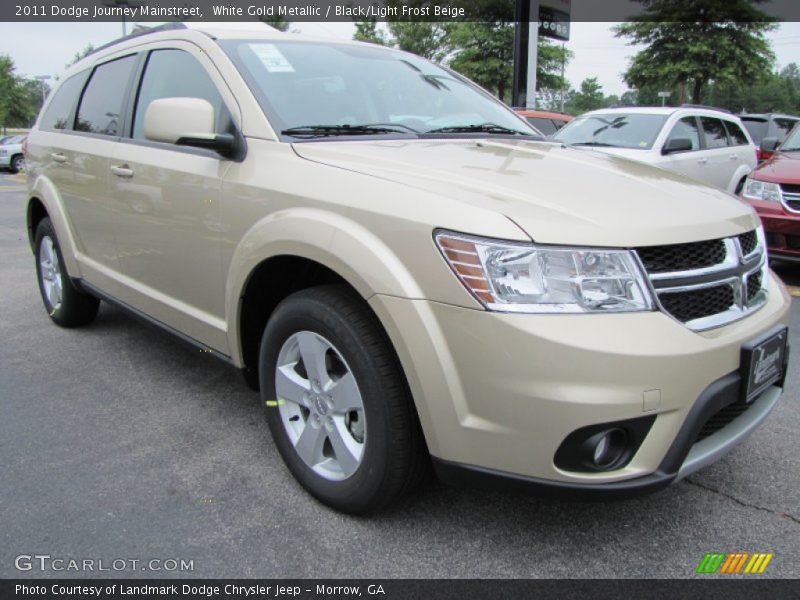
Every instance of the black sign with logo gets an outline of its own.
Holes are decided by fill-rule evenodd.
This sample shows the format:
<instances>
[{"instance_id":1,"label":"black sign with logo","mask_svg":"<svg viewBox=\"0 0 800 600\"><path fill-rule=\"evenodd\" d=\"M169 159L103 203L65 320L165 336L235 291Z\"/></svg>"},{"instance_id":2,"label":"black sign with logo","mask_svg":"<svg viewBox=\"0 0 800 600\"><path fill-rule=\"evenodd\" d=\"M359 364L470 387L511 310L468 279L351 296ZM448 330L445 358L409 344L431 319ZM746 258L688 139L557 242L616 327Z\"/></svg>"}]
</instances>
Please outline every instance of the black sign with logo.
<instances>
[{"instance_id":1,"label":"black sign with logo","mask_svg":"<svg viewBox=\"0 0 800 600\"><path fill-rule=\"evenodd\" d=\"M742 375L744 382L744 402L750 402L768 387L782 379L785 366L785 356L787 344L788 331L786 327L770 335L766 339L749 344L742 349Z\"/></svg>"},{"instance_id":2,"label":"black sign with logo","mask_svg":"<svg viewBox=\"0 0 800 600\"><path fill-rule=\"evenodd\" d=\"M569 40L570 26L570 18L569 14L549 7L539 7L539 35L542 36L566 41Z\"/></svg>"}]
</instances>

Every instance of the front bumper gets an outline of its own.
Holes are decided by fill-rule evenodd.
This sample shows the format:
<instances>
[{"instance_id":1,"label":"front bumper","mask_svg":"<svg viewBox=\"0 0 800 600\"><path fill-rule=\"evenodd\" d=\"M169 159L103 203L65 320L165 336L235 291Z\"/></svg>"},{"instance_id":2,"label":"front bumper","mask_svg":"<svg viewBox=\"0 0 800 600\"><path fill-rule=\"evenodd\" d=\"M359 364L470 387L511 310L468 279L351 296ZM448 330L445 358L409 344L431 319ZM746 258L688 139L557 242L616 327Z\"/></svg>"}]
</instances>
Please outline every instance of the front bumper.
<instances>
[{"instance_id":1,"label":"front bumper","mask_svg":"<svg viewBox=\"0 0 800 600\"><path fill-rule=\"evenodd\" d=\"M455 482L466 472L483 480L496 478L569 491L596 490L625 493L660 488L715 459L748 436L778 401L779 388L770 388L740 417L727 427L695 444L697 417L692 416L704 405L721 407L737 387L741 346L780 324L788 324L790 300L782 285L771 275L768 304L747 318L718 329L697 334L660 312L607 315L528 315L493 313L425 301L376 295L369 301L389 333L405 369L431 454L442 479ZM652 415L656 417L638 451L624 467L602 473L561 470L553 461L557 449L569 434L582 427ZM717 391L717 381L726 381L726 391Z\"/></svg>"},{"instance_id":2,"label":"front bumper","mask_svg":"<svg viewBox=\"0 0 800 600\"><path fill-rule=\"evenodd\" d=\"M756 209L762 221L766 235L769 255L778 258L792 260L800 260L800 213L791 213L778 203L751 201L751 203Z\"/></svg>"}]
</instances>

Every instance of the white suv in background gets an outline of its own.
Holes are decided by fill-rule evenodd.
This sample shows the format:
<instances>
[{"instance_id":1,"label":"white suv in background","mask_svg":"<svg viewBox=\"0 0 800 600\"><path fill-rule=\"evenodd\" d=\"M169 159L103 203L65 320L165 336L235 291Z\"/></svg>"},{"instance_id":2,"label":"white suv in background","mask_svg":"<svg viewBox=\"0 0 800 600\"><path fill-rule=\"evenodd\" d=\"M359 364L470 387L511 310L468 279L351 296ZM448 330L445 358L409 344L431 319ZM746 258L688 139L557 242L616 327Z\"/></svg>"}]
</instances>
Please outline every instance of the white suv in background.
<instances>
[{"instance_id":1,"label":"white suv in background","mask_svg":"<svg viewBox=\"0 0 800 600\"><path fill-rule=\"evenodd\" d=\"M611 154L636 160L677 172L736 194L740 191L746 177L757 165L757 149L737 116L720 110L691 106L678 108L632 107L603 109L586 113L576 118L558 132L553 139L573 146L591 146Z\"/></svg>"}]
</instances>

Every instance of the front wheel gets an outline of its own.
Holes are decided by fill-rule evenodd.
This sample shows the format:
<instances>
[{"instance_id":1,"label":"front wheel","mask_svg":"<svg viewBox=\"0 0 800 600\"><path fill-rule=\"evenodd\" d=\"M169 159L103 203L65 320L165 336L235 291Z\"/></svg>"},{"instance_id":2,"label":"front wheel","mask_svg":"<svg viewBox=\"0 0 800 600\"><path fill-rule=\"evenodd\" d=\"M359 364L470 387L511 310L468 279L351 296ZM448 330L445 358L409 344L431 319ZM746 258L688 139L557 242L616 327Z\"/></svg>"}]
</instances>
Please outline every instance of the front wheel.
<instances>
[{"instance_id":1,"label":"front wheel","mask_svg":"<svg viewBox=\"0 0 800 600\"><path fill-rule=\"evenodd\" d=\"M277 447L292 474L312 495L337 510L354 514L369 512L387 504L416 485L426 471L427 455L411 397L397 358L375 315L361 298L344 286L325 286L296 292L278 306L269 320L261 343L260 362L261 396L267 407L267 419Z\"/></svg>"},{"instance_id":2,"label":"front wheel","mask_svg":"<svg viewBox=\"0 0 800 600\"><path fill-rule=\"evenodd\" d=\"M44 218L36 227L35 246L36 270L41 296L46 309L54 322L64 327L76 327L90 323L96 317L99 306L99 299L82 292L74 286L68 274L54 229L49 218Z\"/></svg>"},{"instance_id":3,"label":"front wheel","mask_svg":"<svg viewBox=\"0 0 800 600\"><path fill-rule=\"evenodd\" d=\"M15 155L17 156L12 157L10 164L10 171L15 174L20 172L25 169L25 161L24 156L20 155Z\"/></svg>"}]
</instances>

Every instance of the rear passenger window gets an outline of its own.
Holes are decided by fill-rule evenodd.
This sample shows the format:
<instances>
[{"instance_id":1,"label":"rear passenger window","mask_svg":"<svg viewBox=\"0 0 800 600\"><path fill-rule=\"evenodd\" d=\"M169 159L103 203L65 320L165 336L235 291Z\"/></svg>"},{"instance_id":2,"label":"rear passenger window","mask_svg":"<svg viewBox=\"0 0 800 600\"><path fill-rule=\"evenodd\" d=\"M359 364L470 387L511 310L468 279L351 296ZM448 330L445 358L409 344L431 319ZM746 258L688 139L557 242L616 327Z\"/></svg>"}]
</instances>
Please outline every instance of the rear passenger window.
<instances>
[{"instance_id":1,"label":"rear passenger window","mask_svg":"<svg viewBox=\"0 0 800 600\"><path fill-rule=\"evenodd\" d=\"M730 121L725 121L724 123L727 130L731 145L748 145L749 143L747 137L738 124Z\"/></svg>"},{"instance_id":2,"label":"rear passenger window","mask_svg":"<svg viewBox=\"0 0 800 600\"><path fill-rule=\"evenodd\" d=\"M701 121L705 136L706 148L711 149L725 147L728 145L727 134L723 123L720 119L705 117L701 117Z\"/></svg>"},{"instance_id":3,"label":"rear passenger window","mask_svg":"<svg viewBox=\"0 0 800 600\"><path fill-rule=\"evenodd\" d=\"M40 121L39 128L45 130L60 130L71 129L72 126L69 120L76 103L81 90L86 80L87 73L83 72L73 76L66 80L56 91Z\"/></svg>"},{"instance_id":4,"label":"rear passenger window","mask_svg":"<svg viewBox=\"0 0 800 600\"><path fill-rule=\"evenodd\" d=\"M139 90L133 125L132 138L137 139L144 139L144 120L147 109L152 101L163 98L178 97L200 98L208 101L215 110L217 133L234 133L233 123L230 113L224 104L222 97L207 72L195 58L185 51L169 49L151 51Z\"/></svg>"},{"instance_id":5,"label":"rear passenger window","mask_svg":"<svg viewBox=\"0 0 800 600\"><path fill-rule=\"evenodd\" d=\"M691 150L694 151L700 149L700 135L697 123L694 117L684 117L675 124L668 138L667 143L673 139L678 139L682 138L691 140L692 145Z\"/></svg>"},{"instance_id":6,"label":"rear passenger window","mask_svg":"<svg viewBox=\"0 0 800 600\"><path fill-rule=\"evenodd\" d=\"M558 128L554 124L552 120L543 118L533 117L528 117L527 120L532 125L538 130L544 134L549 136L555 133Z\"/></svg>"},{"instance_id":7,"label":"rear passenger window","mask_svg":"<svg viewBox=\"0 0 800 600\"><path fill-rule=\"evenodd\" d=\"M793 128L797 121L789 119L779 118L775 118L774 121L777 131L776 131L778 139L781 141L785 139Z\"/></svg>"},{"instance_id":8,"label":"rear passenger window","mask_svg":"<svg viewBox=\"0 0 800 600\"><path fill-rule=\"evenodd\" d=\"M75 130L87 132L114 136L119 135L120 121L124 96L136 59L135 55L130 56L99 65L94 71L82 95L75 125Z\"/></svg>"}]
</instances>

